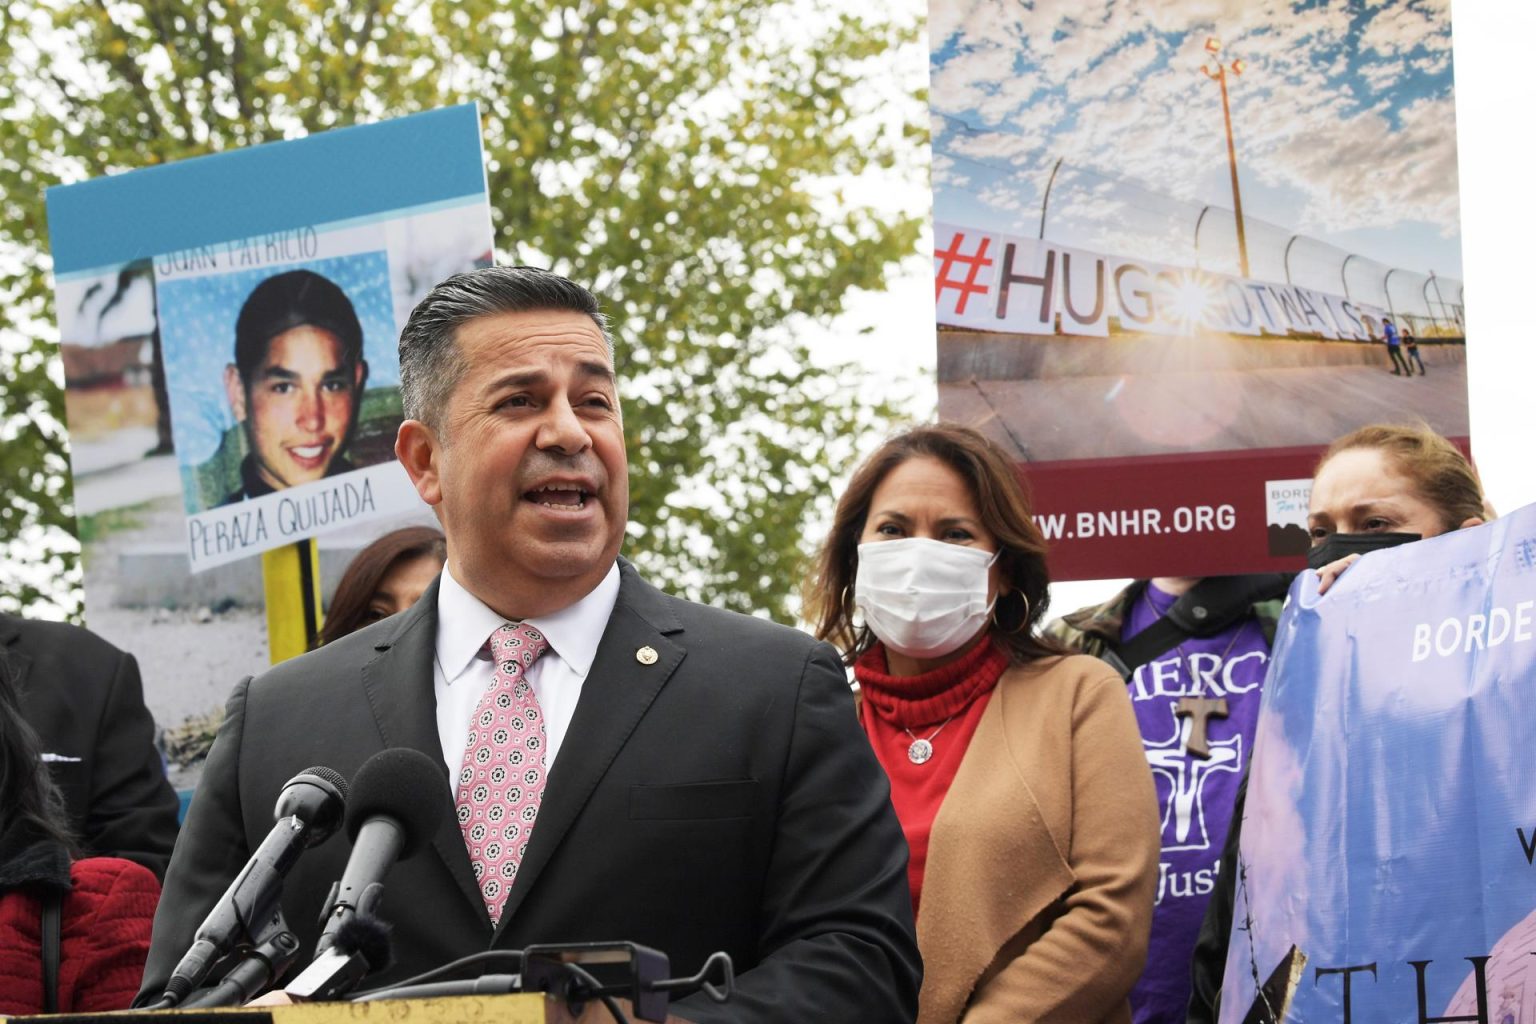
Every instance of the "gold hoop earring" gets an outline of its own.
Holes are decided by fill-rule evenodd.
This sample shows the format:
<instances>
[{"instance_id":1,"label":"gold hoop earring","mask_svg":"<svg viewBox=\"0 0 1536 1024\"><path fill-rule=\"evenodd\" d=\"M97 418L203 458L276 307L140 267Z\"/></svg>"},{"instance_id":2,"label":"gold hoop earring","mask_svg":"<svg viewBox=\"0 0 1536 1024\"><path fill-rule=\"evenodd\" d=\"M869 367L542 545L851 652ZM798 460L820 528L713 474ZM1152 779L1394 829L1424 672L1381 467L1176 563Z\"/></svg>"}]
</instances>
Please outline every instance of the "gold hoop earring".
<instances>
[{"instance_id":1,"label":"gold hoop earring","mask_svg":"<svg viewBox=\"0 0 1536 1024\"><path fill-rule=\"evenodd\" d=\"M1030 618L1030 602L1022 588L1015 587L1024 604L1024 611L1020 624L1010 630L1005 630L1002 626L998 612L1001 601L995 602L991 616L992 623L998 630L1016 634L1027 628Z\"/></svg>"},{"instance_id":2,"label":"gold hoop earring","mask_svg":"<svg viewBox=\"0 0 1536 1024\"><path fill-rule=\"evenodd\" d=\"M1030 621L1031 611L1031 606L1028 598L1022 588L1018 588L1019 593L1024 605L1024 612L1020 623L1011 632L1016 634L1027 629Z\"/></svg>"}]
</instances>

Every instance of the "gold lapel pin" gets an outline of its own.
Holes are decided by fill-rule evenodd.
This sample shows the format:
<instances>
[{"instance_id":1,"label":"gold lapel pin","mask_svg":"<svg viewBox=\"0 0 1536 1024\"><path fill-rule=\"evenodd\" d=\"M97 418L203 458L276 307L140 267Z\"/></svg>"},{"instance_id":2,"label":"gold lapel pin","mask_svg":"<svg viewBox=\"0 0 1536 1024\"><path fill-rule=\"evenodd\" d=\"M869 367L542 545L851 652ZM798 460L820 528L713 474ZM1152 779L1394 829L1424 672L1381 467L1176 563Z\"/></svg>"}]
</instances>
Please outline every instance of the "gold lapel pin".
<instances>
[{"instance_id":1,"label":"gold lapel pin","mask_svg":"<svg viewBox=\"0 0 1536 1024\"><path fill-rule=\"evenodd\" d=\"M655 649L647 645L641 647L635 652L636 661L643 665L651 665L656 663L658 659L658 654Z\"/></svg>"}]
</instances>

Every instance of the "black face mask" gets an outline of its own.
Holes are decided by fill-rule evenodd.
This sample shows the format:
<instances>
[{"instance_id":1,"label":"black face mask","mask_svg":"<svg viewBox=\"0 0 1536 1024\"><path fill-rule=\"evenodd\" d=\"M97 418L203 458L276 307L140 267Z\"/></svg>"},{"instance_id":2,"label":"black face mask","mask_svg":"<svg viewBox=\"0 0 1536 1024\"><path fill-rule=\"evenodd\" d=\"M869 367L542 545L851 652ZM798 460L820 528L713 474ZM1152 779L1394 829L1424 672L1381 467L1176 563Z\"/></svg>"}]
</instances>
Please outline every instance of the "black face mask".
<instances>
[{"instance_id":1,"label":"black face mask","mask_svg":"<svg viewBox=\"0 0 1536 1024\"><path fill-rule=\"evenodd\" d=\"M1311 548L1308 553L1308 566L1315 570L1320 570L1325 566L1350 554L1363 554L1421 540L1424 535L1416 533L1375 532L1371 533L1332 533L1321 543Z\"/></svg>"}]
</instances>

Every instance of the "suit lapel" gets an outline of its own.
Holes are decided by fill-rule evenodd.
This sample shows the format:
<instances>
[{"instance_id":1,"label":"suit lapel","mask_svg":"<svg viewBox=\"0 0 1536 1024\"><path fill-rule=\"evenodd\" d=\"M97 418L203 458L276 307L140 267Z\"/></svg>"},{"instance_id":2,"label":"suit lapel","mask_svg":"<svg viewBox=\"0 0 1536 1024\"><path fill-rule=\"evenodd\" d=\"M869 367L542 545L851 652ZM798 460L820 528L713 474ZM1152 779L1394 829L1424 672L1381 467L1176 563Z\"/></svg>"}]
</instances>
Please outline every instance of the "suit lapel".
<instances>
[{"instance_id":1,"label":"suit lapel","mask_svg":"<svg viewBox=\"0 0 1536 1024\"><path fill-rule=\"evenodd\" d=\"M404 616L397 631L375 644L377 655L362 667L362 684L385 749L406 746L428 755L434 764L442 765L443 751L437 727L434 676L436 649L438 582L434 582ZM489 932L490 923L455 815L449 810L433 838L432 847L465 896L475 906ZM453 783L443 765L443 779L451 809L453 798Z\"/></svg>"},{"instance_id":2,"label":"suit lapel","mask_svg":"<svg viewBox=\"0 0 1536 1024\"><path fill-rule=\"evenodd\" d=\"M498 934L505 929L632 732L686 654L684 648L666 637L682 631L663 594L641 581L631 566L621 560L621 584L614 611L604 632L561 749L550 771L533 832L500 920ZM646 646L657 654L654 664L640 664L636 654Z\"/></svg>"}]
</instances>

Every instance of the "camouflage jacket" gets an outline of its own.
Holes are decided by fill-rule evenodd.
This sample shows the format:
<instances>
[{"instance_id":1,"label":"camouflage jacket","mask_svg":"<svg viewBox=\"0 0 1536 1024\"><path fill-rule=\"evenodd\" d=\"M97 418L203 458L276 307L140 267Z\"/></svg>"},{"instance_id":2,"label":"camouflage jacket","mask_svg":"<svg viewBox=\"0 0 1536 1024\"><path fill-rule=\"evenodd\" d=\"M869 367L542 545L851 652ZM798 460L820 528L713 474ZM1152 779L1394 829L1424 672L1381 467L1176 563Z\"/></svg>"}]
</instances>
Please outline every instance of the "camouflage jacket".
<instances>
[{"instance_id":1,"label":"camouflage jacket","mask_svg":"<svg viewBox=\"0 0 1536 1024\"><path fill-rule=\"evenodd\" d=\"M1110 643L1118 643L1126 616L1147 585L1148 580L1137 580L1103 604L1083 608L1055 619L1045 628L1044 633L1073 651L1101 657ZM1282 598L1255 602L1250 607L1250 612L1259 622L1267 644L1272 646L1283 603Z\"/></svg>"}]
</instances>

